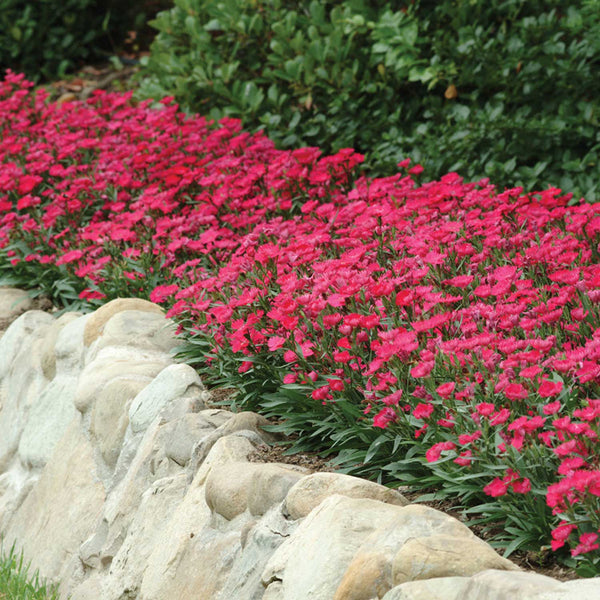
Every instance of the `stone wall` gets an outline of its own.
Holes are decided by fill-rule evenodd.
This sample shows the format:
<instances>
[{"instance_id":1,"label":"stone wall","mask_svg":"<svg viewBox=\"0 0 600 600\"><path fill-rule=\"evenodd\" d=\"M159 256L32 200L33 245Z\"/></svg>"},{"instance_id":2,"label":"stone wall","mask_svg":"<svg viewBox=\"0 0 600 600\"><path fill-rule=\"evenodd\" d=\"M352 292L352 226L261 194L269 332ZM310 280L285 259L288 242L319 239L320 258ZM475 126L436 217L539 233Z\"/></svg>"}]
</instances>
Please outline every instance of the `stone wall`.
<instances>
[{"instance_id":1,"label":"stone wall","mask_svg":"<svg viewBox=\"0 0 600 600\"><path fill-rule=\"evenodd\" d=\"M599 579L565 583L521 570L497 554L457 520L431 508L409 503L397 492L363 480L335 473L316 473L287 464L250 462L256 447L272 441L259 415L210 409L210 396L192 367L174 363L170 352L177 344L172 327L158 306L138 299L113 300L92 314L66 313L59 317L34 309L15 319L0 339L0 528L5 547L15 543L44 577L60 582L61 597L76 600L374 600L432 600L599 599ZM18 290L0 290L0 321L29 306L29 301Z\"/></svg>"}]
</instances>

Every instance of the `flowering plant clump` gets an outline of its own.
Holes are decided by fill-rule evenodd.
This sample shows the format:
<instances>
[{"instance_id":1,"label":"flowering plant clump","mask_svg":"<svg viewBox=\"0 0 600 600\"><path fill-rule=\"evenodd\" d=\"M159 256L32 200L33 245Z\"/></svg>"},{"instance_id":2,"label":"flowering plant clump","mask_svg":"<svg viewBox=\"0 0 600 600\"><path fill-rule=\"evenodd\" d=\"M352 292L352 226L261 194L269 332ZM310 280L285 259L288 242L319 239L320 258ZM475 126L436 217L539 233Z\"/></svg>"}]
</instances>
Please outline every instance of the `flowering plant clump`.
<instances>
[{"instance_id":1,"label":"flowering plant clump","mask_svg":"<svg viewBox=\"0 0 600 600\"><path fill-rule=\"evenodd\" d=\"M137 295L165 305L187 343L181 354L211 380L238 388L237 404L282 418L281 429L300 433L300 445L337 450L349 470L389 481L426 482L462 496L484 518L503 519L508 553L519 546L566 552L583 573L597 573L600 560L600 460L596 449L600 430L600 206L577 202L555 188L527 194L517 187L500 193L486 180L467 184L455 173L419 186L420 166L403 160L397 175L379 180L359 176L360 155L348 149L324 158L316 147L279 152L264 135L243 133L237 120L225 119L216 124L197 116L184 116L168 98L156 109L132 102L128 94L97 93L86 102L50 103L22 77L9 72L0 85L0 237L2 271L13 282L38 286L54 298L70 303L97 303L123 295Z\"/></svg>"}]
</instances>

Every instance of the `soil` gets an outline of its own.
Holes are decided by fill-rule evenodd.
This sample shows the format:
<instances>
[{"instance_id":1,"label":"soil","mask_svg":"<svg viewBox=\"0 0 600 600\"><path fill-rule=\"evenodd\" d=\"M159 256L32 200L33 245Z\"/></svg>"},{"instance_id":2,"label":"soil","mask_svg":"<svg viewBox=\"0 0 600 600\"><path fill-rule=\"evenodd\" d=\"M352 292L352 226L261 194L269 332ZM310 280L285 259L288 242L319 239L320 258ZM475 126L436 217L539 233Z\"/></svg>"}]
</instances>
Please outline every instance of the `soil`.
<instances>
[{"instance_id":1,"label":"soil","mask_svg":"<svg viewBox=\"0 0 600 600\"><path fill-rule=\"evenodd\" d=\"M76 100L86 101L94 91L99 90L121 92L133 90L138 86L133 76L139 71L139 60L144 53L125 56L110 62L94 65L85 66L80 71L61 80L54 81L43 86L50 93L50 100L59 103ZM124 61L128 64L123 64L120 60Z\"/></svg>"}]
</instances>

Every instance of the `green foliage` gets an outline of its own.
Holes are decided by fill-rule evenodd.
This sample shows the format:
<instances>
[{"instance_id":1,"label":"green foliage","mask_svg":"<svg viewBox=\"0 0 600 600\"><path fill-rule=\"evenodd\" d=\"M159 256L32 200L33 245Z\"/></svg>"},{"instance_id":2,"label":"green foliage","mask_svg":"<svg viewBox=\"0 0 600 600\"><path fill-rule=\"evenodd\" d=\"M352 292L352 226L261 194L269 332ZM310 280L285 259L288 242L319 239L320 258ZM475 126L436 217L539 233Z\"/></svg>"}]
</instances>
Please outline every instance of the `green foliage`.
<instances>
[{"instance_id":1,"label":"green foliage","mask_svg":"<svg viewBox=\"0 0 600 600\"><path fill-rule=\"evenodd\" d=\"M367 165L373 174L389 174L405 155L422 162L432 179L453 170L470 179L488 177L499 186L523 185L527 189L544 189L550 184L593 201L600 199L599 169L600 55L600 0L579 0L567 6L558 0L541 1L417 0L409 4L355 0L176 0L172 10L160 13L152 25L159 31L143 69L141 95L156 98L174 95L185 109L219 118L225 115L242 118L247 128L262 128L283 148L317 144L330 153L347 146L367 155Z\"/></svg>"},{"instance_id":2,"label":"green foliage","mask_svg":"<svg viewBox=\"0 0 600 600\"><path fill-rule=\"evenodd\" d=\"M22 554L17 554L13 546L8 553L2 552L0 556L0 597L3 600L58 600L58 593L54 586L49 586L41 579L36 571L33 575L29 573L29 565L25 564Z\"/></svg>"},{"instance_id":3,"label":"green foliage","mask_svg":"<svg viewBox=\"0 0 600 600\"><path fill-rule=\"evenodd\" d=\"M0 0L0 70L11 69L16 72L24 72L31 80L49 79L59 77L83 62L103 58L115 51L114 44L122 42L128 29L140 29L148 17L144 0L137 0L124 9L114 0L39 0L32 2L25 0Z\"/></svg>"}]
</instances>

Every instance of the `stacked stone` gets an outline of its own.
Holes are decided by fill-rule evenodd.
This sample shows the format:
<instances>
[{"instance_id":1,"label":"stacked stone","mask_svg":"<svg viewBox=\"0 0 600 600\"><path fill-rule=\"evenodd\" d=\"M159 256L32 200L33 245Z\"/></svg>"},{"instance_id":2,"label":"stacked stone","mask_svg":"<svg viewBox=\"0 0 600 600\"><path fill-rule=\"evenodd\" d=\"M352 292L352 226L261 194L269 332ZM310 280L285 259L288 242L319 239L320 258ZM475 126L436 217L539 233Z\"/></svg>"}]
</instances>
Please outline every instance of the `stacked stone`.
<instances>
[{"instance_id":1,"label":"stacked stone","mask_svg":"<svg viewBox=\"0 0 600 600\"><path fill-rule=\"evenodd\" d=\"M499 555L456 519L428 507L408 503L400 493L377 484L338 473L316 473L288 464L250 462L257 445L274 442L261 416L209 408L210 396L192 367L174 362L171 351L179 344L172 325L157 305L137 299L118 299L90 314L66 313L59 317L37 310L25 312L10 325L0 340L0 529L5 547L15 543L42 576L60 583L61 597L76 600L373 600L597 600L600 596L600 579L565 582L523 571ZM0 288L0 320L30 307L22 291Z\"/></svg>"}]
</instances>

